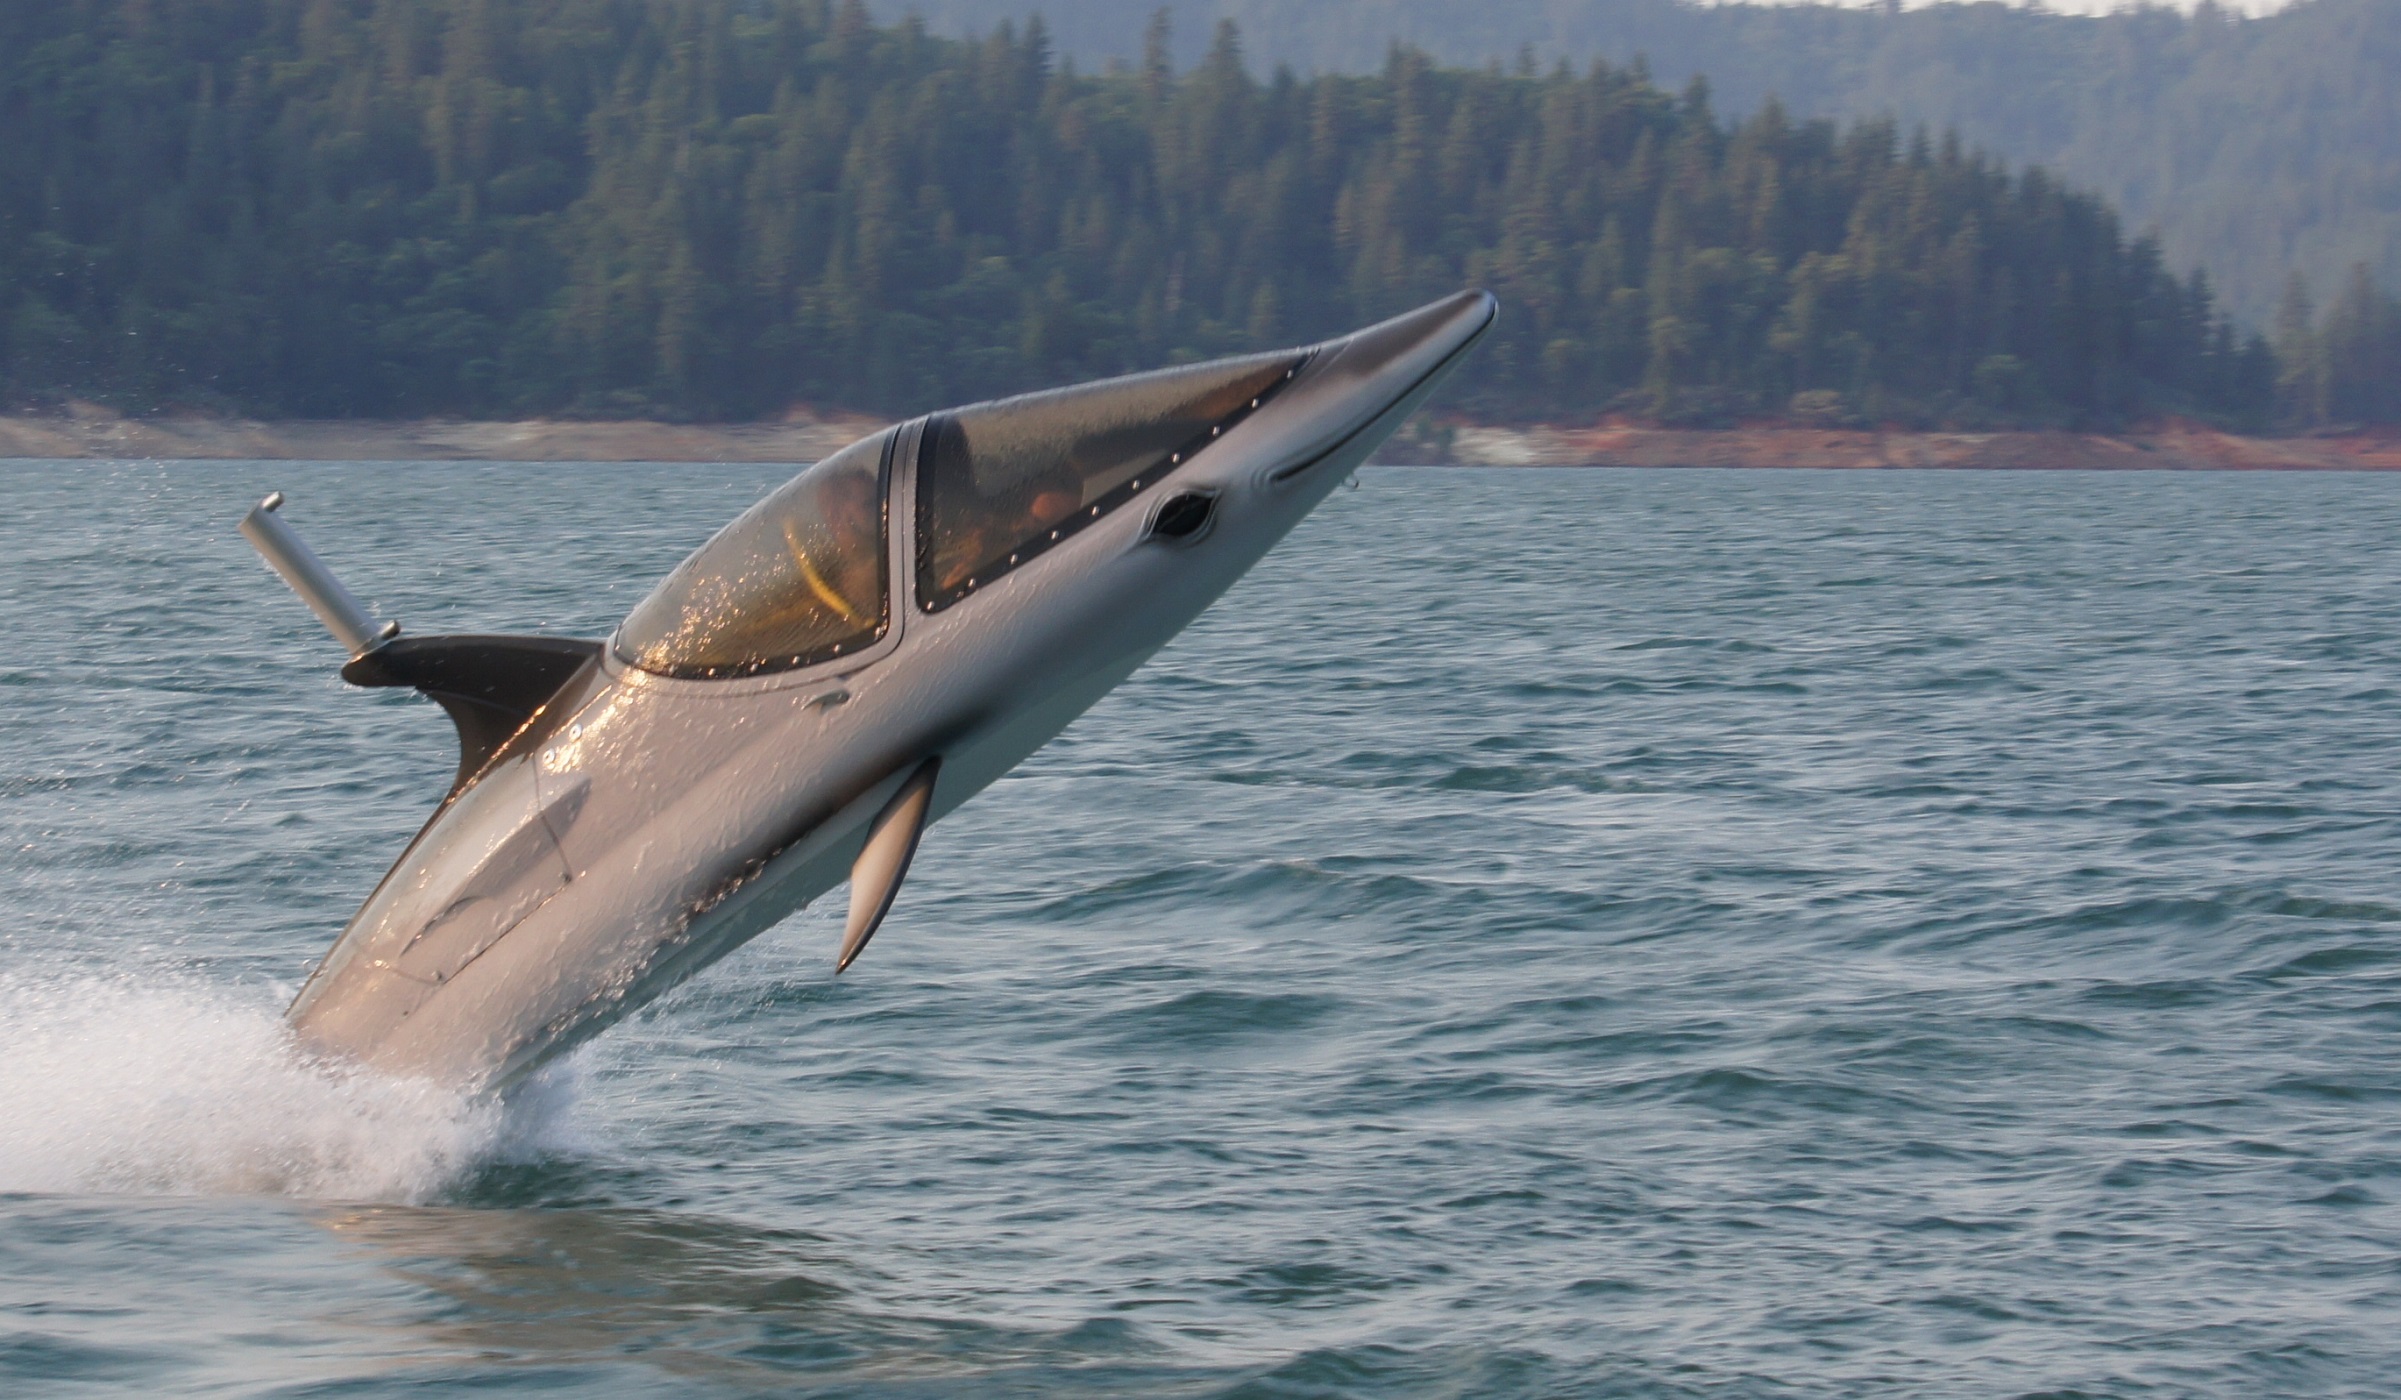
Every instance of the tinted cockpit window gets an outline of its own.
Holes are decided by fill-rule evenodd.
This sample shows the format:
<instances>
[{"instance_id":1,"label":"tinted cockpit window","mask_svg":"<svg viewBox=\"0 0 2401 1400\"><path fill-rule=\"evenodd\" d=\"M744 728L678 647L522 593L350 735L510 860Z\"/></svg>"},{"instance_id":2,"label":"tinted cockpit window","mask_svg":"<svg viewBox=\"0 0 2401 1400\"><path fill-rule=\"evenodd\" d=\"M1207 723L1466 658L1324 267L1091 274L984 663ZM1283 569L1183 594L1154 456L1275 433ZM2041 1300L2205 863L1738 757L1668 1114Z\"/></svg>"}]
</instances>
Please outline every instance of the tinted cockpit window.
<instances>
[{"instance_id":1,"label":"tinted cockpit window","mask_svg":"<svg viewBox=\"0 0 2401 1400\"><path fill-rule=\"evenodd\" d=\"M814 664L857 651L882 636L889 621L886 504L891 433L855 444L803 472L736 519L680 565L624 620L615 643L620 656L647 671L682 677L738 676Z\"/></svg>"},{"instance_id":2,"label":"tinted cockpit window","mask_svg":"<svg viewBox=\"0 0 2401 1400\"><path fill-rule=\"evenodd\" d=\"M1298 369L1300 358L1283 354L1214 362L975 406L929 422L920 447L918 485L918 591L923 607L936 610L1048 548L1159 480L1278 389Z\"/></svg>"}]
</instances>

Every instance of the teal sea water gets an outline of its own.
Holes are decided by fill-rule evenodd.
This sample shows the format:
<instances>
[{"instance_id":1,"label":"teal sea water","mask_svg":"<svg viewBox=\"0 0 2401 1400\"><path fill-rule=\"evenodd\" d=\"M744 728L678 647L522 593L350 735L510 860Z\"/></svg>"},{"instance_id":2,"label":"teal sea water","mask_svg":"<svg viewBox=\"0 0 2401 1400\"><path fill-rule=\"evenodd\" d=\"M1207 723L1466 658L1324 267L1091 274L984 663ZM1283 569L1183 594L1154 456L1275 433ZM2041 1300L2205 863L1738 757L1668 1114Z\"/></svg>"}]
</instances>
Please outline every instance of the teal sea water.
<instances>
[{"instance_id":1,"label":"teal sea water","mask_svg":"<svg viewBox=\"0 0 2401 1400\"><path fill-rule=\"evenodd\" d=\"M269 486L338 568L412 629L603 631L680 555L784 474L755 467L11 463L0 472L0 1394L1117 1396L2384 1396L2401 1368L2401 480L2383 477L1368 470L1169 651L1031 762L930 834L890 923L852 973L832 976L838 910L810 910L610 1036L507 1110L298 1064L277 1036L281 1004L441 791L451 759L446 721L422 701L342 688L329 644L231 528Z\"/></svg>"}]
</instances>

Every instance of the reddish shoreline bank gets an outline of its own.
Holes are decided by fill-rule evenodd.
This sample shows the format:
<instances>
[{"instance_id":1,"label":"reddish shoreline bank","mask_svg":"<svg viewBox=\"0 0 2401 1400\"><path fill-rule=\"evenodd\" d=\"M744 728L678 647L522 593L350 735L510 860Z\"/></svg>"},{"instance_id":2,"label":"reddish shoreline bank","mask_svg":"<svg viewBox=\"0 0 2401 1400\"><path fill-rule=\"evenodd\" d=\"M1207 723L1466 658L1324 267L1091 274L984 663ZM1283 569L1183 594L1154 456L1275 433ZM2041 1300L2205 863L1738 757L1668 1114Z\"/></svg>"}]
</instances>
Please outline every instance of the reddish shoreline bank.
<instances>
[{"instance_id":1,"label":"reddish shoreline bank","mask_svg":"<svg viewBox=\"0 0 2401 1400\"><path fill-rule=\"evenodd\" d=\"M0 458L417 461L536 461L801 462L817 460L881 426L880 419L853 415L798 416L769 423L685 425L649 421L257 420L169 416L124 419L93 408L65 414L0 416Z\"/></svg>"},{"instance_id":2,"label":"reddish shoreline bank","mask_svg":"<svg viewBox=\"0 0 2401 1400\"><path fill-rule=\"evenodd\" d=\"M1949 433L1781 427L1685 430L1630 426L1502 428L1467 424L1421 425L1383 453L1383 460L1489 466L1713 467L1830 469L2401 470L2401 434L2386 432L2286 438L2246 437L2182 424L2120 435L2037 432ZM268 421L171 416L124 419L95 408L64 413L0 415L0 459L162 459L795 462L815 460L879 426L872 417L798 414L774 423L682 425L645 421Z\"/></svg>"},{"instance_id":3,"label":"reddish shoreline bank","mask_svg":"<svg viewBox=\"0 0 2401 1400\"><path fill-rule=\"evenodd\" d=\"M2247 437L2186 425L2120 435L2043 432L1954 433L1763 427L1710 430L1674 430L1635 427L1495 429L1461 425L1448 431L1448 460L1465 464L1848 469L2254 470L2401 470L2401 436L2368 433L2292 438ZM1440 446L1440 429L1426 438Z\"/></svg>"}]
</instances>

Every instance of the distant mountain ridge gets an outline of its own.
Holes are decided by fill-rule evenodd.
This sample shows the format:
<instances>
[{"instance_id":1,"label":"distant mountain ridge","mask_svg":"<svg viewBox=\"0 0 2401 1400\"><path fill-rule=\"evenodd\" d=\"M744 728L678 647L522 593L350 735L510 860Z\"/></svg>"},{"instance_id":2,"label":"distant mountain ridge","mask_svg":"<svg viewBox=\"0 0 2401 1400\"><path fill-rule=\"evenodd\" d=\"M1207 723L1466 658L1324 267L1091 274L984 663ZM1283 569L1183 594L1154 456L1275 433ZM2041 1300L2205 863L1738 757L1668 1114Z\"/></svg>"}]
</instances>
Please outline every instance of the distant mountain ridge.
<instances>
[{"instance_id":1,"label":"distant mountain ridge","mask_svg":"<svg viewBox=\"0 0 2401 1400\"><path fill-rule=\"evenodd\" d=\"M1375 71L1397 41L1452 63L1629 61L1641 54L1664 86L1705 74L1718 108L1740 116L1776 94L1795 115L1849 117L1891 112L1905 123L1956 129L1967 142L2015 163L2039 163L2109 197L2133 229L2156 227L2171 265L2206 268L2231 309L2254 326L2268 325L2289 272L2301 271L2322 299L2338 291L2353 264L2365 263L2387 286L2401 286L2401 0L2307 0L2255 20L2205 2L2189 15L2159 6L2090 18L1982 0L1895 11L1823 5L1696 4L1680 0L1375 0L1167 0L1178 64L1197 63L1219 18L1236 21L1255 70L1286 63L1301 71ZM871 0L880 17L921 13L938 33L976 33L1039 10L1061 54L1089 69L1139 55L1152 4L1126 0Z\"/></svg>"}]
</instances>

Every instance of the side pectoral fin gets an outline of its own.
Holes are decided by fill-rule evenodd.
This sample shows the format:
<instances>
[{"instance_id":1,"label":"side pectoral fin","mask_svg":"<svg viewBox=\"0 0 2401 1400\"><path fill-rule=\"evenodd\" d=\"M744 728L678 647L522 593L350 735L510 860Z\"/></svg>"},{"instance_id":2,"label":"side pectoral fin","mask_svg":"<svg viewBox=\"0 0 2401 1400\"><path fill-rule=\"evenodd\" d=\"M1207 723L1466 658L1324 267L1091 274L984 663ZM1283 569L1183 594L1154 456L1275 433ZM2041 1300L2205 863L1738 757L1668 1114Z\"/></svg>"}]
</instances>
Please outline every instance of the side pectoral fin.
<instances>
[{"instance_id":1,"label":"side pectoral fin","mask_svg":"<svg viewBox=\"0 0 2401 1400\"><path fill-rule=\"evenodd\" d=\"M929 813L939 762L935 757L920 766L871 822L864 847L853 865L850 883L850 905L836 972L847 969L871 939L890 908L910 864Z\"/></svg>"}]
</instances>

